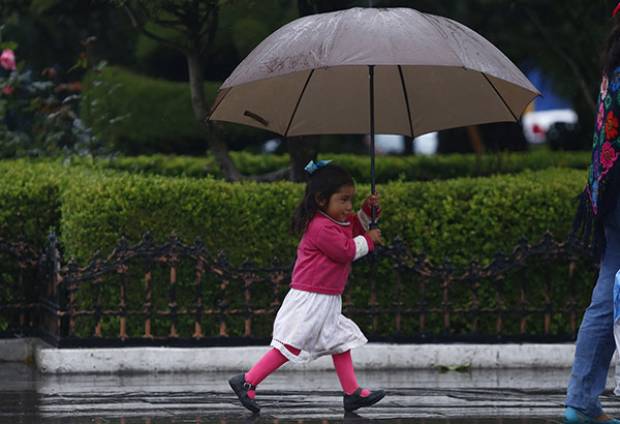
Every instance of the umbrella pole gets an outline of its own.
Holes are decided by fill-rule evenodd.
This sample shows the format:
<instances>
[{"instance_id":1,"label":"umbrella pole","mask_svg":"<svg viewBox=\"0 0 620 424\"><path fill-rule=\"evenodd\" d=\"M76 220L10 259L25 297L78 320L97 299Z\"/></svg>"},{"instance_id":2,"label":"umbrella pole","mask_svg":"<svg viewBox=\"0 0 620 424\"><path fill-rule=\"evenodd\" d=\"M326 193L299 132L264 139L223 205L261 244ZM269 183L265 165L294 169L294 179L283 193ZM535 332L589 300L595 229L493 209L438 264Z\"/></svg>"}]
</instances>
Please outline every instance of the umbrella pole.
<instances>
[{"instance_id":1,"label":"umbrella pole","mask_svg":"<svg viewBox=\"0 0 620 424\"><path fill-rule=\"evenodd\" d=\"M369 65L369 87L370 109L370 163L371 185L371 193L372 195L376 194L375 173L375 128L374 105L374 65ZM376 217L376 207L372 205L371 212L371 219L370 228L377 228Z\"/></svg>"}]
</instances>

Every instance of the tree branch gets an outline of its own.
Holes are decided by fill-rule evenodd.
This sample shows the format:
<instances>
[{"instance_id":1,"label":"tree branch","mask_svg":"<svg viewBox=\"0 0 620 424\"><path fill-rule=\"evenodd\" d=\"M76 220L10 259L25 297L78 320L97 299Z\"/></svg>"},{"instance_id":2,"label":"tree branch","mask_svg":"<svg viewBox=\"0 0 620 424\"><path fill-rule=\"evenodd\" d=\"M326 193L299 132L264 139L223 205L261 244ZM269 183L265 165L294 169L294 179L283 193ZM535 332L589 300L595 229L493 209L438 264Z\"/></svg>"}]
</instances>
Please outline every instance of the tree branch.
<instances>
[{"instance_id":1,"label":"tree branch","mask_svg":"<svg viewBox=\"0 0 620 424\"><path fill-rule=\"evenodd\" d=\"M187 49L182 45L160 36L148 30L145 26L145 24L138 19L137 15L130 5L126 3L123 7L127 13L132 23L132 25L146 36L158 42L180 51L186 53Z\"/></svg>"},{"instance_id":2,"label":"tree branch","mask_svg":"<svg viewBox=\"0 0 620 424\"><path fill-rule=\"evenodd\" d=\"M596 111L596 103L590 91L590 89L585 79L576 62L572 59L570 55L561 49L555 41L547 29L540 21L538 17L529 7L524 5L524 9L526 14L535 27L543 37L551 49L566 62L579 84L582 94L594 114Z\"/></svg>"},{"instance_id":3,"label":"tree branch","mask_svg":"<svg viewBox=\"0 0 620 424\"><path fill-rule=\"evenodd\" d=\"M214 8L209 11L204 28L199 35L199 39L201 43L201 54L205 53L212 45L215 39L218 27L219 21L219 6L215 5Z\"/></svg>"}]
</instances>

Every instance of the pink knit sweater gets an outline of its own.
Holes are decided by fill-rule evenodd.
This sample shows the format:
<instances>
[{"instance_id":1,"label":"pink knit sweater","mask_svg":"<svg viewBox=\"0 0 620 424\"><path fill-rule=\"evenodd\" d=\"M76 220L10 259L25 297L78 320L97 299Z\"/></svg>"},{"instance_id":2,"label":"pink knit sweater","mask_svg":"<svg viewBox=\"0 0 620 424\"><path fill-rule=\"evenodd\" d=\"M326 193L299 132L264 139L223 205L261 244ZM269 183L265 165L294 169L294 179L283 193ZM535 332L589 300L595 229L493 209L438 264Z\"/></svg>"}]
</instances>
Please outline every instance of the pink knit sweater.
<instances>
[{"instance_id":1,"label":"pink knit sweater","mask_svg":"<svg viewBox=\"0 0 620 424\"><path fill-rule=\"evenodd\" d=\"M361 221L368 222L367 216L361 211L356 214L350 215L346 223L336 221L327 215L320 212L310 221L297 249L297 258L293 270L291 288L306 291L327 294L341 294L344 290L353 261L363 256L374 249L373 241L365 233L365 228Z\"/></svg>"}]
</instances>

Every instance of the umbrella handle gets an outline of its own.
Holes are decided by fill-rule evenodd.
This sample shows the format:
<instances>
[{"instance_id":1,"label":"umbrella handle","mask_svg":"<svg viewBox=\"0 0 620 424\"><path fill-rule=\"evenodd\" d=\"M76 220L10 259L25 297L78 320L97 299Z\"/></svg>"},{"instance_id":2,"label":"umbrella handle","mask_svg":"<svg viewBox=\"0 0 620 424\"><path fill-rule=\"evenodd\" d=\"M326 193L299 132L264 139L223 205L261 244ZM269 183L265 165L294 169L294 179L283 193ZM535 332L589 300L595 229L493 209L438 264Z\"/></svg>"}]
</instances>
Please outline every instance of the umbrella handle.
<instances>
[{"instance_id":1,"label":"umbrella handle","mask_svg":"<svg viewBox=\"0 0 620 424\"><path fill-rule=\"evenodd\" d=\"M369 224L369 229L374 229L378 228L378 225L376 217L377 211L377 209L375 205L372 205L371 208L371 220Z\"/></svg>"}]
</instances>

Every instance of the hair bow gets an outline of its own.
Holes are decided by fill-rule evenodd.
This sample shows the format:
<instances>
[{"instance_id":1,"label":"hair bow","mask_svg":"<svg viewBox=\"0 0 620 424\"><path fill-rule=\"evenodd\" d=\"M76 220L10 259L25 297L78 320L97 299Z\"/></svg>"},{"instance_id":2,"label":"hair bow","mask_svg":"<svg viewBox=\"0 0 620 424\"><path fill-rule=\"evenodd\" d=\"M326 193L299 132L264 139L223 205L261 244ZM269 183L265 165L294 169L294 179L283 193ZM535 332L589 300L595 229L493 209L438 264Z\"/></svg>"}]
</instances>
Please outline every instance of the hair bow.
<instances>
[{"instance_id":1,"label":"hair bow","mask_svg":"<svg viewBox=\"0 0 620 424\"><path fill-rule=\"evenodd\" d=\"M324 167L328 165L333 160L319 160L318 162L313 160L310 160L306 166L304 168L307 173L311 175L312 174L319 169Z\"/></svg>"}]
</instances>

